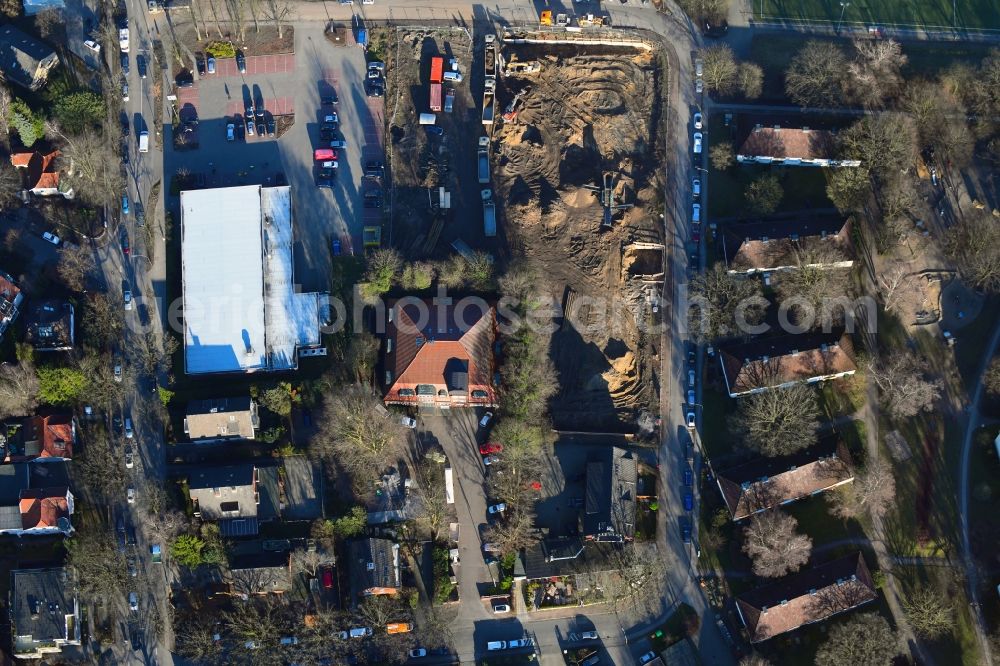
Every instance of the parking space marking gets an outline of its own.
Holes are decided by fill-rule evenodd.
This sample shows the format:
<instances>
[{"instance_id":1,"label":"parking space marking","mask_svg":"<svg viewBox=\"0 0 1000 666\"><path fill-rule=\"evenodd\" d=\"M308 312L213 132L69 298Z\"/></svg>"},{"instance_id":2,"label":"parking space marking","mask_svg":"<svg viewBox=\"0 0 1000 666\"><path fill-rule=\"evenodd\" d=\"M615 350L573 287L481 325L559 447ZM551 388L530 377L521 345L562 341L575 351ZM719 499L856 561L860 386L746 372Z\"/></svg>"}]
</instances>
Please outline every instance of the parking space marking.
<instances>
[{"instance_id":1,"label":"parking space marking","mask_svg":"<svg viewBox=\"0 0 1000 666\"><path fill-rule=\"evenodd\" d=\"M294 71L295 65L295 54L274 54L276 55L246 56L246 76L266 74L288 73ZM217 60L215 76L225 77L238 76L240 73L233 58L226 58Z\"/></svg>"},{"instance_id":2,"label":"parking space marking","mask_svg":"<svg viewBox=\"0 0 1000 666\"><path fill-rule=\"evenodd\" d=\"M178 88L177 93L177 107L179 111L183 111L189 104L196 112L200 105L200 98L197 83L193 87Z\"/></svg>"},{"instance_id":3,"label":"parking space marking","mask_svg":"<svg viewBox=\"0 0 1000 666\"><path fill-rule=\"evenodd\" d=\"M294 115L294 99L290 97L280 97L276 98L264 98L264 109L269 112L274 116L289 115ZM245 110L243 102L239 100L231 100L227 103L226 110L226 114L230 116L243 114Z\"/></svg>"},{"instance_id":4,"label":"parking space marking","mask_svg":"<svg viewBox=\"0 0 1000 666\"><path fill-rule=\"evenodd\" d=\"M323 80L331 85L335 88L339 82L338 71L334 69L330 68L323 68Z\"/></svg>"}]
</instances>

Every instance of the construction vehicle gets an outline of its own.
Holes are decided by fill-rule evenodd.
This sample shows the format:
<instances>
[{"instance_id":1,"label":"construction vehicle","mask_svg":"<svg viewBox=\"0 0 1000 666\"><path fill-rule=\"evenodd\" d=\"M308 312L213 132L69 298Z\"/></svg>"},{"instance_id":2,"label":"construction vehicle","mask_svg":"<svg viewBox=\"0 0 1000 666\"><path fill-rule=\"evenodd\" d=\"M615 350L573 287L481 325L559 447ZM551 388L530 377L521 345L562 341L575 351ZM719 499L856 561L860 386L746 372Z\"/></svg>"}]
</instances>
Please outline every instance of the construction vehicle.
<instances>
[{"instance_id":1,"label":"construction vehicle","mask_svg":"<svg viewBox=\"0 0 1000 666\"><path fill-rule=\"evenodd\" d=\"M490 179L489 160L489 138L485 136L481 136L478 142L478 182L481 184L489 183Z\"/></svg>"},{"instance_id":2,"label":"construction vehicle","mask_svg":"<svg viewBox=\"0 0 1000 666\"><path fill-rule=\"evenodd\" d=\"M512 56L511 60L506 63L504 69L504 75L507 76L519 74L527 74L536 73L541 70L541 65L539 61L533 61L521 62L516 59L516 56Z\"/></svg>"},{"instance_id":3,"label":"construction vehicle","mask_svg":"<svg viewBox=\"0 0 1000 666\"><path fill-rule=\"evenodd\" d=\"M566 14L557 14L555 22L555 25L559 27L568 27L570 24L570 17Z\"/></svg>"},{"instance_id":4,"label":"construction vehicle","mask_svg":"<svg viewBox=\"0 0 1000 666\"><path fill-rule=\"evenodd\" d=\"M545 10L540 13L539 20L540 25L546 26L550 26L553 24L552 17L552 10Z\"/></svg>"},{"instance_id":5,"label":"construction vehicle","mask_svg":"<svg viewBox=\"0 0 1000 666\"><path fill-rule=\"evenodd\" d=\"M430 82L440 84L442 81L444 62L443 57L437 56L431 58Z\"/></svg>"},{"instance_id":6,"label":"construction vehicle","mask_svg":"<svg viewBox=\"0 0 1000 666\"><path fill-rule=\"evenodd\" d=\"M605 25L610 25L609 17L602 16L589 13L578 18L577 22L580 27L597 27Z\"/></svg>"},{"instance_id":7,"label":"construction vehicle","mask_svg":"<svg viewBox=\"0 0 1000 666\"><path fill-rule=\"evenodd\" d=\"M603 211L602 229L609 230L612 228L612 219L615 213L622 210L632 208L634 204L625 204L615 202L619 197L615 190L614 178L614 174L606 171L603 175L603 185L599 187L594 185L583 185L584 188L590 190L601 200Z\"/></svg>"},{"instance_id":8,"label":"construction vehicle","mask_svg":"<svg viewBox=\"0 0 1000 666\"><path fill-rule=\"evenodd\" d=\"M496 224L495 205L492 199L492 190L488 189L484 189L480 192L483 203L484 229L484 235L487 237L496 237Z\"/></svg>"},{"instance_id":9,"label":"construction vehicle","mask_svg":"<svg viewBox=\"0 0 1000 666\"><path fill-rule=\"evenodd\" d=\"M494 123L495 109L495 79L487 79L485 82L483 101L482 124L486 126L490 126Z\"/></svg>"},{"instance_id":10,"label":"construction vehicle","mask_svg":"<svg viewBox=\"0 0 1000 666\"><path fill-rule=\"evenodd\" d=\"M484 74L487 81L496 79L497 65L495 35L488 33L485 37L484 62Z\"/></svg>"},{"instance_id":11,"label":"construction vehicle","mask_svg":"<svg viewBox=\"0 0 1000 666\"><path fill-rule=\"evenodd\" d=\"M521 98L527 91L527 88L517 93L511 102L506 107L502 116L505 122L512 122L517 119L518 112L518 108Z\"/></svg>"}]
</instances>

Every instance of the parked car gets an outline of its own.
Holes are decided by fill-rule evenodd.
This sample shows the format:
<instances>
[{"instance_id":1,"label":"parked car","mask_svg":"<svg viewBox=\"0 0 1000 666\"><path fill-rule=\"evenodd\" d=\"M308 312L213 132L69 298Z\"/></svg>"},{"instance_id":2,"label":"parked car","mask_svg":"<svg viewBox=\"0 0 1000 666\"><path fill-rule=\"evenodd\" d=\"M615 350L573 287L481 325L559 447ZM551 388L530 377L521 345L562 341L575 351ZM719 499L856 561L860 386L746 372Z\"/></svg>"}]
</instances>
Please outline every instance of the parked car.
<instances>
[{"instance_id":1,"label":"parked car","mask_svg":"<svg viewBox=\"0 0 1000 666\"><path fill-rule=\"evenodd\" d=\"M178 88L186 88L194 86L194 78L192 73L187 70L183 70L175 76L175 82ZM201 69L199 67L199 73L201 73Z\"/></svg>"},{"instance_id":2,"label":"parked car","mask_svg":"<svg viewBox=\"0 0 1000 666\"><path fill-rule=\"evenodd\" d=\"M130 98L129 95L129 90L127 82L123 81L121 83L121 89L122 99L124 102L128 102Z\"/></svg>"},{"instance_id":3,"label":"parked car","mask_svg":"<svg viewBox=\"0 0 1000 666\"><path fill-rule=\"evenodd\" d=\"M480 455L488 455L502 452L503 448L503 445L497 442L491 442L480 445L479 449Z\"/></svg>"},{"instance_id":4,"label":"parked car","mask_svg":"<svg viewBox=\"0 0 1000 666\"><path fill-rule=\"evenodd\" d=\"M408 416L404 416L400 418L400 423L404 426L411 429L415 429L417 425L416 419Z\"/></svg>"},{"instance_id":5,"label":"parked car","mask_svg":"<svg viewBox=\"0 0 1000 666\"><path fill-rule=\"evenodd\" d=\"M122 71L125 75L129 75L130 67L129 57L128 53L121 53L120 58L120 63Z\"/></svg>"},{"instance_id":6,"label":"parked car","mask_svg":"<svg viewBox=\"0 0 1000 666\"><path fill-rule=\"evenodd\" d=\"M639 664L642 665L646 664L653 660L656 656L656 653L653 651L649 651L641 656L639 659Z\"/></svg>"},{"instance_id":7,"label":"parked car","mask_svg":"<svg viewBox=\"0 0 1000 666\"><path fill-rule=\"evenodd\" d=\"M235 140L235 123L228 123L226 127L226 137L227 141L231 142Z\"/></svg>"},{"instance_id":8,"label":"parked car","mask_svg":"<svg viewBox=\"0 0 1000 666\"><path fill-rule=\"evenodd\" d=\"M373 630L368 627L361 627L357 628L352 628L349 633L350 638L362 638L370 636L373 634Z\"/></svg>"},{"instance_id":9,"label":"parked car","mask_svg":"<svg viewBox=\"0 0 1000 666\"><path fill-rule=\"evenodd\" d=\"M502 514L506 509L505 503L499 503L488 507L488 514L495 515Z\"/></svg>"},{"instance_id":10,"label":"parked car","mask_svg":"<svg viewBox=\"0 0 1000 666\"><path fill-rule=\"evenodd\" d=\"M255 126L253 116L252 114L248 114L245 121L246 127L246 132L247 136L255 136Z\"/></svg>"},{"instance_id":11,"label":"parked car","mask_svg":"<svg viewBox=\"0 0 1000 666\"><path fill-rule=\"evenodd\" d=\"M141 79L147 78L147 64L145 56L142 54L137 54L136 59L138 72Z\"/></svg>"},{"instance_id":12,"label":"parked car","mask_svg":"<svg viewBox=\"0 0 1000 666\"><path fill-rule=\"evenodd\" d=\"M463 75L459 72L451 71L444 72L442 77L444 81L459 83L463 82Z\"/></svg>"},{"instance_id":13,"label":"parked car","mask_svg":"<svg viewBox=\"0 0 1000 666\"><path fill-rule=\"evenodd\" d=\"M114 381L121 383L123 377L123 369L121 363L114 364L113 371Z\"/></svg>"},{"instance_id":14,"label":"parked car","mask_svg":"<svg viewBox=\"0 0 1000 666\"><path fill-rule=\"evenodd\" d=\"M363 197L363 203L365 208L381 208L383 204L382 191L377 189L370 189L365 191Z\"/></svg>"},{"instance_id":15,"label":"parked car","mask_svg":"<svg viewBox=\"0 0 1000 666\"><path fill-rule=\"evenodd\" d=\"M210 55L207 59L207 74L216 74L216 62L214 57Z\"/></svg>"},{"instance_id":16,"label":"parked car","mask_svg":"<svg viewBox=\"0 0 1000 666\"><path fill-rule=\"evenodd\" d=\"M205 65L205 60L200 56L196 58L196 65L197 71L200 76L204 76L206 72Z\"/></svg>"},{"instance_id":17,"label":"parked car","mask_svg":"<svg viewBox=\"0 0 1000 666\"><path fill-rule=\"evenodd\" d=\"M489 424L494 415L493 412L487 411L484 415L480 420L479 425L484 428Z\"/></svg>"},{"instance_id":18,"label":"parked car","mask_svg":"<svg viewBox=\"0 0 1000 666\"><path fill-rule=\"evenodd\" d=\"M693 150L694 154L700 154L702 151L702 142L703 136L701 132L695 132L693 136L694 143Z\"/></svg>"},{"instance_id":19,"label":"parked car","mask_svg":"<svg viewBox=\"0 0 1000 666\"><path fill-rule=\"evenodd\" d=\"M136 224L140 227L144 226L145 221L145 217L144 208L140 202L135 202L134 206L135 214Z\"/></svg>"},{"instance_id":20,"label":"parked car","mask_svg":"<svg viewBox=\"0 0 1000 666\"><path fill-rule=\"evenodd\" d=\"M134 432L132 427L132 423L130 417L126 417L124 420L124 430L126 438L131 439L134 437Z\"/></svg>"},{"instance_id":21,"label":"parked car","mask_svg":"<svg viewBox=\"0 0 1000 666\"><path fill-rule=\"evenodd\" d=\"M384 84L380 81L376 81L366 80L364 85L366 94L369 97L374 97L376 98L384 96Z\"/></svg>"},{"instance_id":22,"label":"parked car","mask_svg":"<svg viewBox=\"0 0 1000 666\"><path fill-rule=\"evenodd\" d=\"M690 544L692 540L692 533L691 524L690 520L686 517L682 516L680 519L680 525L681 529L682 539L685 544Z\"/></svg>"},{"instance_id":23,"label":"parked car","mask_svg":"<svg viewBox=\"0 0 1000 666\"><path fill-rule=\"evenodd\" d=\"M323 571L322 580L322 584L324 588L329 589L333 588L333 571L329 568L325 568Z\"/></svg>"},{"instance_id":24,"label":"parked car","mask_svg":"<svg viewBox=\"0 0 1000 666\"><path fill-rule=\"evenodd\" d=\"M443 128L435 125L424 125L423 127L429 134L437 136L443 136L444 132Z\"/></svg>"},{"instance_id":25,"label":"parked car","mask_svg":"<svg viewBox=\"0 0 1000 666\"><path fill-rule=\"evenodd\" d=\"M490 455L483 458L484 465L489 466L499 461L499 457L494 455Z\"/></svg>"},{"instance_id":26,"label":"parked car","mask_svg":"<svg viewBox=\"0 0 1000 666\"><path fill-rule=\"evenodd\" d=\"M695 197L700 196L701 190L701 186L700 179L694 178L692 181L692 192Z\"/></svg>"},{"instance_id":27,"label":"parked car","mask_svg":"<svg viewBox=\"0 0 1000 666\"><path fill-rule=\"evenodd\" d=\"M132 295L131 291L126 290L123 294L124 306L125 311L131 311L133 308L133 304Z\"/></svg>"},{"instance_id":28,"label":"parked car","mask_svg":"<svg viewBox=\"0 0 1000 666\"><path fill-rule=\"evenodd\" d=\"M128 237L127 235L123 233L120 238L120 242L122 249L123 255L128 256L130 255L130 247Z\"/></svg>"},{"instance_id":29,"label":"parked car","mask_svg":"<svg viewBox=\"0 0 1000 666\"><path fill-rule=\"evenodd\" d=\"M412 659L426 657L428 653L425 648L414 648L409 651L408 656Z\"/></svg>"},{"instance_id":30,"label":"parked car","mask_svg":"<svg viewBox=\"0 0 1000 666\"><path fill-rule=\"evenodd\" d=\"M684 485L690 488L693 484L693 473L691 469L686 467L683 472Z\"/></svg>"},{"instance_id":31,"label":"parked car","mask_svg":"<svg viewBox=\"0 0 1000 666\"><path fill-rule=\"evenodd\" d=\"M695 75L699 78L703 76L703 60L699 58L695 62Z\"/></svg>"},{"instance_id":32,"label":"parked car","mask_svg":"<svg viewBox=\"0 0 1000 666\"><path fill-rule=\"evenodd\" d=\"M497 604L493 606L493 613L498 614L509 613L511 610L510 606L506 604Z\"/></svg>"},{"instance_id":33,"label":"parked car","mask_svg":"<svg viewBox=\"0 0 1000 666\"><path fill-rule=\"evenodd\" d=\"M693 511L693 496L690 491L686 491L683 495L683 506L686 511Z\"/></svg>"},{"instance_id":34,"label":"parked car","mask_svg":"<svg viewBox=\"0 0 1000 666\"><path fill-rule=\"evenodd\" d=\"M692 242L696 244L700 243L700 229L696 226L691 233L691 238Z\"/></svg>"},{"instance_id":35,"label":"parked car","mask_svg":"<svg viewBox=\"0 0 1000 666\"><path fill-rule=\"evenodd\" d=\"M581 633L580 636L581 639L590 640L598 640L599 636L597 631L587 631Z\"/></svg>"},{"instance_id":36,"label":"parked car","mask_svg":"<svg viewBox=\"0 0 1000 666\"><path fill-rule=\"evenodd\" d=\"M99 54L101 49L100 45L94 40L89 39L84 41L84 46L96 54Z\"/></svg>"},{"instance_id":37,"label":"parked car","mask_svg":"<svg viewBox=\"0 0 1000 666\"><path fill-rule=\"evenodd\" d=\"M507 641L490 641L487 645L487 651L496 651L503 650L507 648Z\"/></svg>"},{"instance_id":38,"label":"parked car","mask_svg":"<svg viewBox=\"0 0 1000 666\"><path fill-rule=\"evenodd\" d=\"M52 244L58 246L60 242L60 238L53 233L49 232L45 232L41 235L43 239Z\"/></svg>"},{"instance_id":39,"label":"parked car","mask_svg":"<svg viewBox=\"0 0 1000 666\"><path fill-rule=\"evenodd\" d=\"M138 601L138 596L136 592L129 592L128 599L129 607L132 612L138 612L139 608Z\"/></svg>"},{"instance_id":40,"label":"parked car","mask_svg":"<svg viewBox=\"0 0 1000 666\"><path fill-rule=\"evenodd\" d=\"M693 125L696 130L701 130L703 127L703 114L699 112L694 114L693 119Z\"/></svg>"},{"instance_id":41,"label":"parked car","mask_svg":"<svg viewBox=\"0 0 1000 666\"><path fill-rule=\"evenodd\" d=\"M336 150L328 148L320 148L314 150L314 161L319 162L329 161L338 159Z\"/></svg>"},{"instance_id":42,"label":"parked car","mask_svg":"<svg viewBox=\"0 0 1000 666\"><path fill-rule=\"evenodd\" d=\"M384 165L379 161L368 161L364 167L364 176L368 178L379 179L384 175Z\"/></svg>"},{"instance_id":43,"label":"parked car","mask_svg":"<svg viewBox=\"0 0 1000 666\"><path fill-rule=\"evenodd\" d=\"M132 469L134 466L134 457L131 447L125 449L124 460L125 458L125 465L127 469Z\"/></svg>"},{"instance_id":44,"label":"parked car","mask_svg":"<svg viewBox=\"0 0 1000 666\"><path fill-rule=\"evenodd\" d=\"M130 486L126 490L127 502L134 505L136 497L136 491L134 487Z\"/></svg>"},{"instance_id":45,"label":"parked car","mask_svg":"<svg viewBox=\"0 0 1000 666\"><path fill-rule=\"evenodd\" d=\"M128 195L124 194L122 197L122 211L123 215L129 215L129 202Z\"/></svg>"},{"instance_id":46,"label":"parked car","mask_svg":"<svg viewBox=\"0 0 1000 666\"><path fill-rule=\"evenodd\" d=\"M266 127L267 131L269 137L274 137L276 129L276 122L272 116L267 119L266 123Z\"/></svg>"},{"instance_id":47,"label":"parked car","mask_svg":"<svg viewBox=\"0 0 1000 666\"><path fill-rule=\"evenodd\" d=\"M700 223L700 217L701 205L697 203L692 205L692 221L696 224Z\"/></svg>"},{"instance_id":48,"label":"parked car","mask_svg":"<svg viewBox=\"0 0 1000 666\"><path fill-rule=\"evenodd\" d=\"M321 104L324 105L336 106L339 102L339 98L335 90L330 93L321 97Z\"/></svg>"},{"instance_id":49,"label":"parked car","mask_svg":"<svg viewBox=\"0 0 1000 666\"><path fill-rule=\"evenodd\" d=\"M316 182L316 186L322 188L333 188L335 169L332 167L321 166L317 171Z\"/></svg>"},{"instance_id":50,"label":"parked car","mask_svg":"<svg viewBox=\"0 0 1000 666\"><path fill-rule=\"evenodd\" d=\"M699 78L698 78L695 83L696 93L700 94L703 92L704 86L703 79Z\"/></svg>"},{"instance_id":51,"label":"parked car","mask_svg":"<svg viewBox=\"0 0 1000 666\"><path fill-rule=\"evenodd\" d=\"M340 256L342 252L341 241L339 238L334 238L331 243L333 256Z\"/></svg>"},{"instance_id":52,"label":"parked car","mask_svg":"<svg viewBox=\"0 0 1000 666\"><path fill-rule=\"evenodd\" d=\"M127 568L129 576L134 577L138 577L138 569L136 559L134 555L130 554L126 557Z\"/></svg>"},{"instance_id":53,"label":"parked car","mask_svg":"<svg viewBox=\"0 0 1000 666\"><path fill-rule=\"evenodd\" d=\"M338 140L332 140L330 143L330 147L334 148L343 149L347 147L347 143L346 140L340 139Z\"/></svg>"},{"instance_id":54,"label":"parked car","mask_svg":"<svg viewBox=\"0 0 1000 666\"><path fill-rule=\"evenodd\" d=\"M246 74L246 60L244 55L241 51L237 51L235 58L238 71L242 74Z\"/></svg>"},{"instance_id":55,"label":"parked car","mask_svg":"<svg viewBox=\"0 0 1000 666\"><path fill-rule=\"evenodd\" d=\"M687 395L687 401L689 405L695 405L696 403L695 390L688 390Z\"/></svg>"}]
</instances>

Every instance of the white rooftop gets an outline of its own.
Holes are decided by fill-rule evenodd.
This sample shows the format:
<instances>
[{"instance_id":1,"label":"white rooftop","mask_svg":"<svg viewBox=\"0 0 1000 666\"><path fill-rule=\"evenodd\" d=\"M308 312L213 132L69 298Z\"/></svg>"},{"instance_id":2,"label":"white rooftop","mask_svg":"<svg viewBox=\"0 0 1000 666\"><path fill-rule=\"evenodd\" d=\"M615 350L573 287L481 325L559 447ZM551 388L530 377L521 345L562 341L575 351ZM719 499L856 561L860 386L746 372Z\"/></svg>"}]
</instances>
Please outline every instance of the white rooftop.
<instances>
[{"instance_id":1,"label":"white rooftop","mask_svg":"<svg viewBox=\"0 0 1000 666\"><path fill-rule=\"evenodd\" d=\"M296 347L320 345L320 306L326 295L320 293L294 293L292 220L289 187L241 186L181 192L182 258L185 337L185 371L190 374L296 369L297 365Z\"/></svg>"}]
</instances>

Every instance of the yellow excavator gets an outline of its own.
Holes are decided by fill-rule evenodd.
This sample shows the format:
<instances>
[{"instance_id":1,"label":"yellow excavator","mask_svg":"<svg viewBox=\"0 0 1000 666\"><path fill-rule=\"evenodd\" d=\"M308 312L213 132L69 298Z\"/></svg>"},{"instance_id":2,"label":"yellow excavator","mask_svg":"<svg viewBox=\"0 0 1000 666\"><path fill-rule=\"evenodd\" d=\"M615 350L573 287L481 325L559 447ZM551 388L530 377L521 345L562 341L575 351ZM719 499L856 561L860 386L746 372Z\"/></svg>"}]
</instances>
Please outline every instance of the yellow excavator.
<instances>
[{"instance_id":1,"label":"yellow excavator","mask_svg":"<svg viewBox=\"0 0 1000 666\"><path fill-rule=\"evenodd\" d=\"M552 11L548 10L545 10L540 13L539 20L540 25L546 26L550 26L553 24L552 17Z\"/></svg>"}]
</instances>

